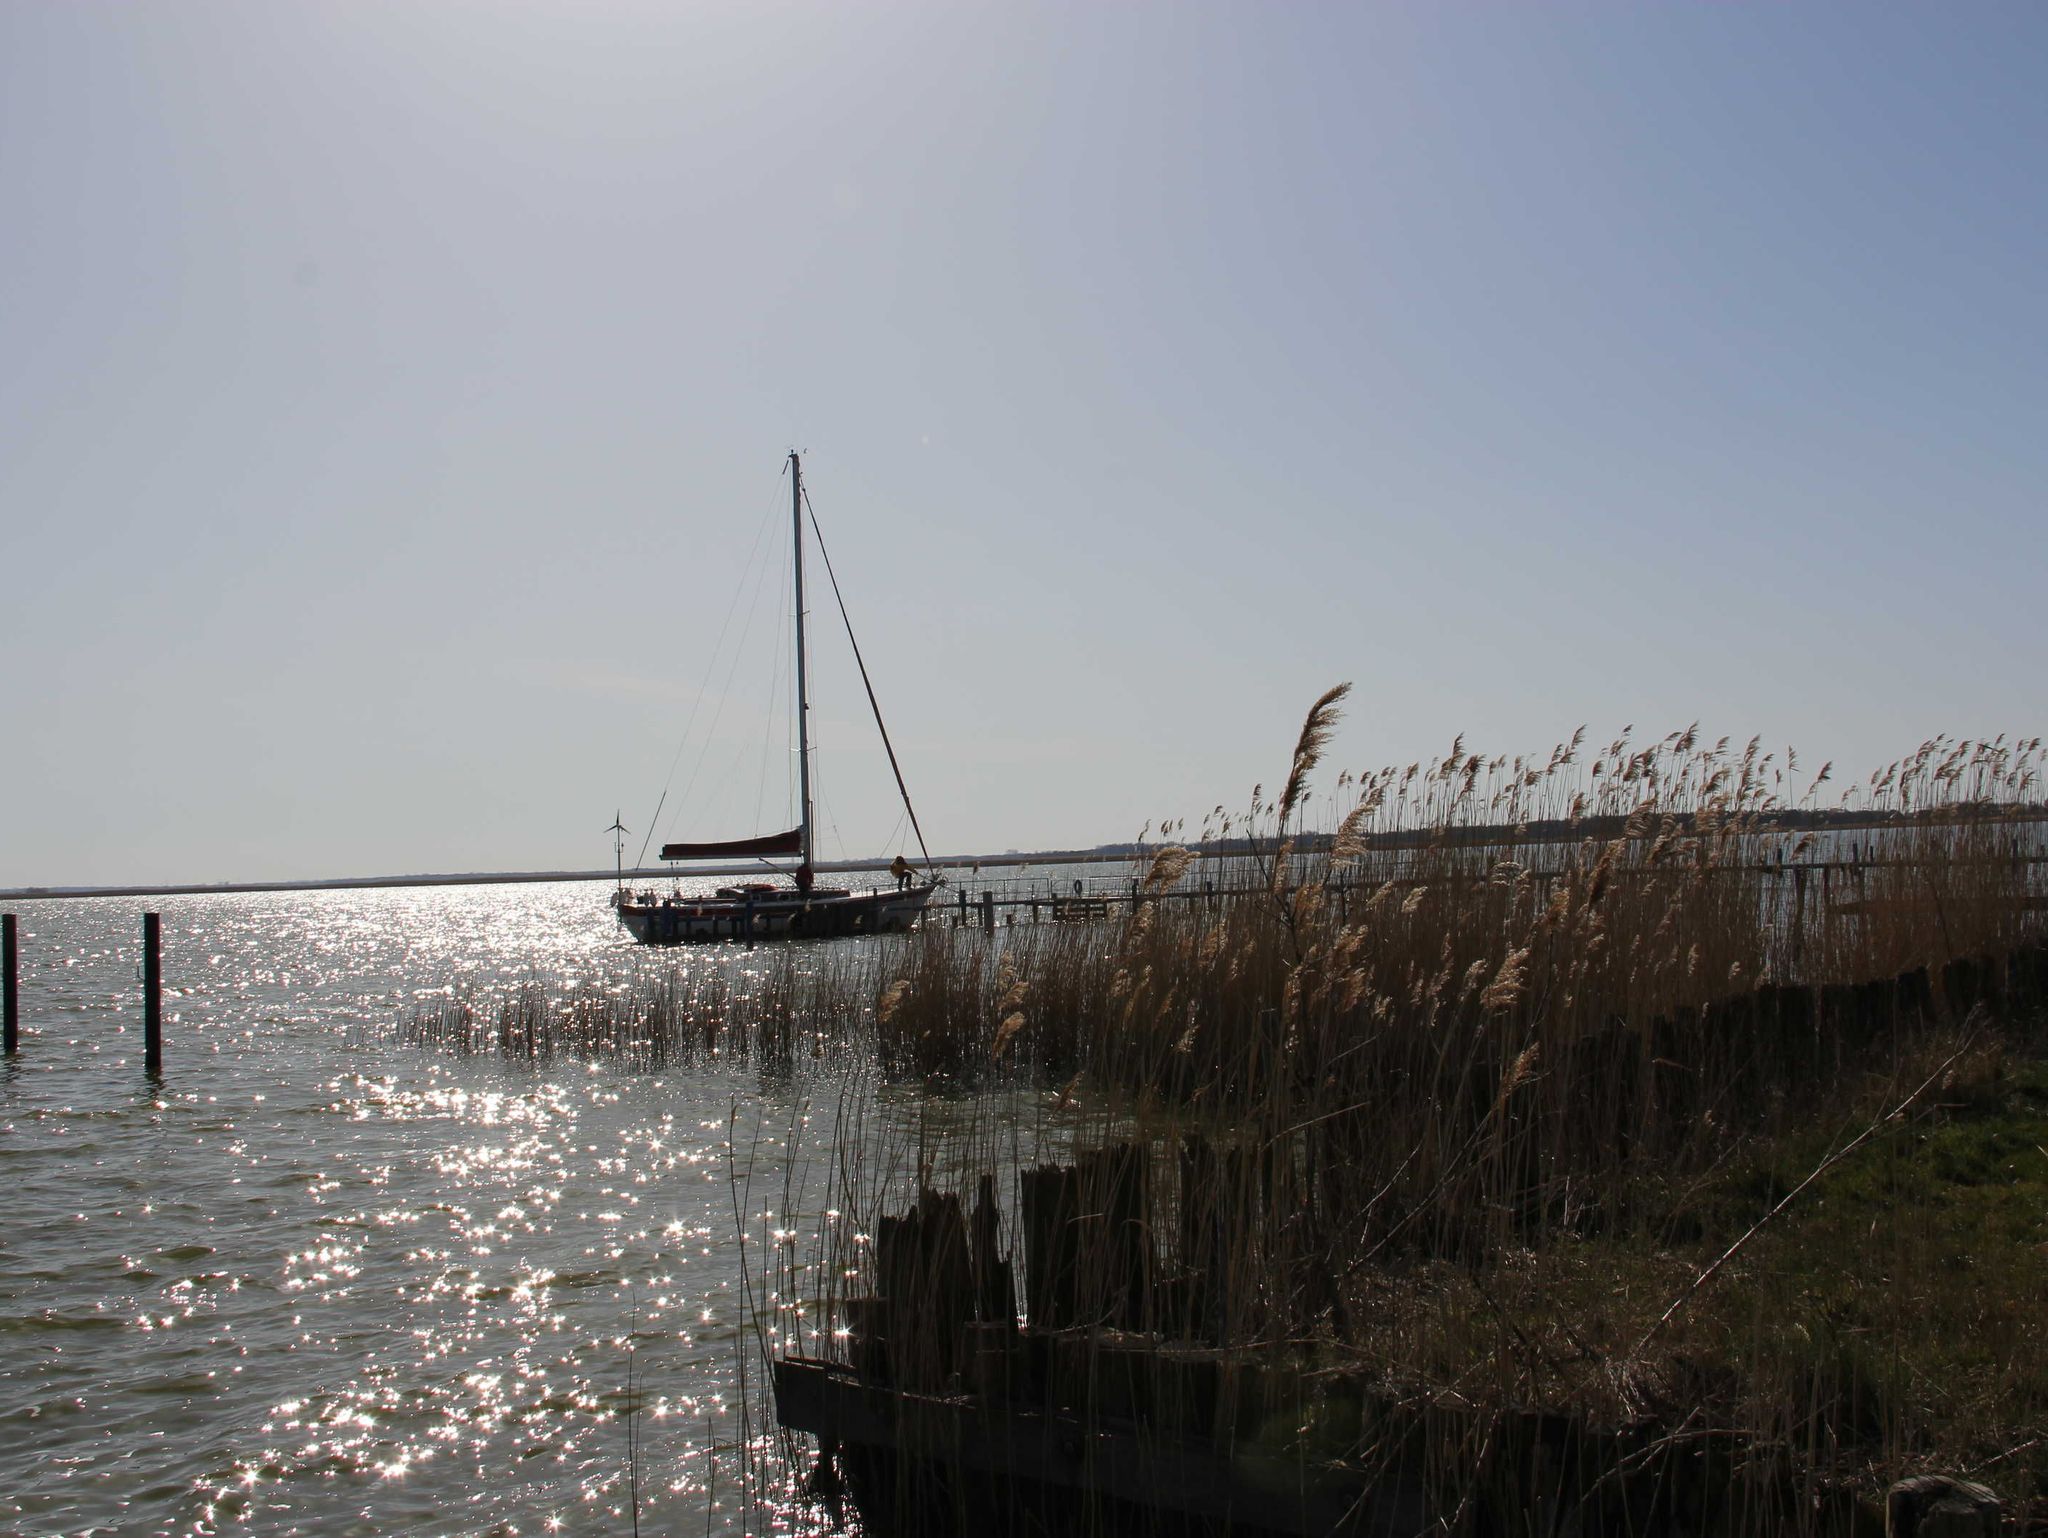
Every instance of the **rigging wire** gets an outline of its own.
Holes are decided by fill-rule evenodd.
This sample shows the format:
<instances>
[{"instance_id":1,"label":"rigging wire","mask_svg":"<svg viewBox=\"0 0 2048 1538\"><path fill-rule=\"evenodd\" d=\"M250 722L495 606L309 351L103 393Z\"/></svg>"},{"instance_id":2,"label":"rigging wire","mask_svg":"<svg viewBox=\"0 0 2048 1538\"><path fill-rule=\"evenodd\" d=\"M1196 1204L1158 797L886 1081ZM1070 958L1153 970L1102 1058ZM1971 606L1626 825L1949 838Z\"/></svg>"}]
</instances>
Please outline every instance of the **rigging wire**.
<instances>
[{"instance_id":1,"label":"rigging wire","mask_svg":"<svg viewBox=\"0 0 2048 1538\"><path fill-rule=\"evenodd\" d=\"M739 663L746 651L746 642L760 607L760 597L771 566L764 562L759 575L755 580L753 598L749 605L746 620L734 651L712 720L691 775L679 800L686 801L700 776L717 732L725 703L731 697L733 680L736 675ZM745 587L745 577L743 573L741 587Z\"/></svg>"},{"instance_id":2,"label":"rigging wire","mask_svg":"<svg viewBox=\"0 0 2048 1538\"><path fill-rule=\"evenodd\" d=\"M823 756L819 754L817 745L818 723L814 720L808 723L811 755L810 778L813 807L814 837L815 843L815 825L818 814L818 808L824 800L829 777L825 772ZM793 804L796 793L793 786L791 793Z\"/></svg>"},{"instance_id":3,"label":"rigging wire","mask_svg":"<svg viewBox=\"0 0 2048 1538\"><path fill-rule=\"evenodd\" d=\"M807 486L800 487L820 554L825 566L872 710L913 831L916 835L926 868L930 869L932 862L872 685L816 517Z\"/></svg>"},{"instance_id":4,"label":"rigging wire","mask_svg":"<svg viewBox=\"0 0 2048 1538\"><path fill-rule=\"evenodd\" d=\"M755 811L753 815L752 832L760 832L769 757L773 743L775 707L779 696L785 704L793 692L793 683L784 683L789 671L786 665L786 642L792 627L787 623L778 623L777 641L767 694L766 726L762 734L756 776L757 782ZM779 616L784 622L789 619L793 600L785 593ZM785 769L787 765L789 724L785 715L783 727Z\"/></svg>"},{"instance_id":5,"label":"rigging wire","mask_svg":"<svg viewBox=\"0 0 2048 1538\"><path fill-rule=\"evenodd\" d=\"M635 865L641 867L659 824L659 816L673 782L675 771L685 750L712 673L716 668L732 618L746 584L745 573L751 569L769 525L765 518L759 526L739 583L735 586L706 670L704 686L700 686L667 774L656 809L646 824L646 833Z\"/></svg>"},{"instance_id":6,"label":"rigging wire","mask_svg":"<svg viewBox=\"0 0 2048 1538\"><path fill-rule=\"evenodd\" d=\"M813 862L844 858L844 845L832 816L830 803L814 775L813 780ZM834 847L839 851L836 855L831 852Z\"/></svg>"}]
</instances>

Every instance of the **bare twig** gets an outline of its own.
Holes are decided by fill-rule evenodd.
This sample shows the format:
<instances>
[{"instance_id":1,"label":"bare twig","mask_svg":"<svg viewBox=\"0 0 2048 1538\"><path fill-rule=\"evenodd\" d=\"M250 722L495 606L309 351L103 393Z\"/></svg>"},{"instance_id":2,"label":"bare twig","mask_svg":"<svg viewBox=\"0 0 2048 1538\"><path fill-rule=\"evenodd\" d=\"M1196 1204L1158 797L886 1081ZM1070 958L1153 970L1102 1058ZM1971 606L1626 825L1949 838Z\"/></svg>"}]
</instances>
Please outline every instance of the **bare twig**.
<instances>
[{"instance_id":1,"label":"bare twig","mask_svg":"<svg viewBox=\"0 0 2048 1538\"><path fill-rule=\"evenodd\" d=\"M1631 1356L1639 1358L1656 1337L1706 1285L1761 1230L1786 1209L1819 1178L1879 1132L1883 1127L1901 1117L1924 1093L1943 1078L1950 1067L1970 1049L1974 1037L1968 1036L1914 1091L1890 1111L1880 1116L1848 1143L1831 1153L1765 1214L1698 1275L1651 1326L1636 1344Z\"/></svg>"}]
</instances>

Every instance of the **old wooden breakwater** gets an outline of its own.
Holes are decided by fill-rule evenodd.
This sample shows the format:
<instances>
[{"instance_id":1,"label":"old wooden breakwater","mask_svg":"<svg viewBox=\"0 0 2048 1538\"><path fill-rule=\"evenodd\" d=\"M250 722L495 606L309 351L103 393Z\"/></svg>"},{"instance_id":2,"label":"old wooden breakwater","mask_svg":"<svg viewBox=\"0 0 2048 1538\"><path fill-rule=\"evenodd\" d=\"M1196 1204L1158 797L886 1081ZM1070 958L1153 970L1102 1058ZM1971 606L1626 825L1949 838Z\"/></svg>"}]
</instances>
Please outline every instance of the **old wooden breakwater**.
<instances>
[{"instance_id":1,"label":"old wooden breakwater","mask_svg":"<svg viewBox=\"0 0 2048 1538\"><path fill-rule=\"evenodd\" d=\"M934 903L928 917L961 928L977 926L992 934L1000 924L1093 920L1134 913L1149 905L1216 908L1248 898L1271 899L1276 888L1268 881L1225 878L1187 879L1164 889L1148 887L1142 879L1076 881L1067 893L1050 884L956 885L951 903ZM1842 917L1867 916L1902 899L1871 894L1871 879L1883 872L1918 870L1933 864L1925 859L1851 856L1845 859L1786 859L1725 863L1706 866L1614 867L1610 880L1749 879L1759 882L1772 905L1795 929L1810 911ZM1497 879L1490 870L1338 877L1316 880L1342 915L1383 888L1405 891L1420 887L1485 885ZM1574 875L1570 867L1531 869L1528 874L1537 903L1547 903L1556 883ZM1984 863L2026 871L2034 884L2048 864L2048 854L2017 853ZM2038 911L2048 907L2048 893L2036 891L1999 898L2002 907ZM1948 869L1971 862L1948 860L1937 863Z\"/></svg>"},{"instance_id":2,"label":"old wooden breakwater","mask_svg":"<svg viewBox=\"0 0 2048 1538\"><path fill-rule=\"evenodd\" d=\"M1172 1140L1119 1140L1073 1159L1018 1171L1014 1209L1005 1213L994 1174L979 1175L971 1198L923 1185L908 1208L879 1219L848 1296L829 1287L813 1349L781 1356L772 1366L777 1419L820 1444L811 1492L832 1504L852 1497L870 1533L1226 1532L1264 1534L1542 1534L1608 1538L1654 1533L1990 1538L2001 1529L1998 1499L1983 1487L1937 1476L1902 1480L1881 1504L1816 1477L1783 1438L1656 1419L1614 1426L1548 1408L1482 1403L1373 1375L1342 1342L1274 1340L1247 1326L1260 1288L1330 1286L1316 1252L1285 1250L1270 1165L1285 1153L1223 1130L1183 1130ZM2031 1013L2048 1001L2048 947L2033 945L2005 956L1961 959L1864 984L1760 987L1583 1043L1614 1083L1599 1100L1620 1105L1647 1089L1670 1124L1699 1114L1706 1090L1663 1064L1700 1060L1715 1042L1778 1042L1758 1061L1820 1075L1837 1070L1824 1041L1880 1042L1917 1019L1959 1018L1980 1004ZM1722 1087L1767 1092L1735 1074Z\"/></svg>"},{"instance_id":3,"label":"old wooden breakwater","mask_svg":"<svg viewBox=\"0 0 2048 1538\"><path fill-rule=\"evenodd\" d=\"M144 1067L146 1074L160 1075L163 1062L161 934L161 914L148 911L141 916L141 997L143 1017ZM0 1052L10 1059L19 1055L19 981L20 951L17 915L0 913Z\"/></svg>"},{"instance_id":4,"label":"old wooden breakwater","mask_svg":"<svg viewBox=\"0 0 2048 1538\"><path fill-rule=\"evenodd\" d=\"M1350 1519L1360 1532L1420 1532L1425 1510L1420 1487L1404 1476L1367 1480L1349 1471L1310 1467L1274 1426L1299 1424L1305 1393L1330 1398L1299 1371L1200 1340L1201 1278L1156 1275L1145 1229L1153 1214L1143 1151L1123 1146L1023 1175L1024 1289L1034 1301L1032 1322L1020 1325L1012 1264L998 1252L994 1178L982 1176L971 1213L956 1196L924 1189L912 1209L877 1225L872 1294L843 1300L847 1361L785 1356L773 1367L777 1412L784 1426L816 1434L822 1450L814 1491L851 1494L871 1532L952 1533L990 1524L999 1530L1049 1531L1187 1525L1283 1533L1335 1532Z\"/></svg>"},{"instance_id":5,"label":"old wooden breakwater","mask_svg":"<svg viewBox=\"0 0 2048 1538\"><path fill-rule=\"evenodd\" d=\"M849 1497L873 1535L1066 1532L1289 1535L1543 1534L1625 1538L1648 1533L1836 1535L1859 1538L1996 1538L2003 1518L1997 1497L1983 1486L1931 1475L1901 1481L1880 1506L1843 1487L1806 1482L1783 1445L1739 1435L1690 1436L1659 1423L1603 1428L1580 1416L1402 1393L1293 1346L1233 1347L1219 1343L1231 1233L1224 1165L1244 1157L1190 1137L1181 1146L1180 1250L1216 1266L1163 1270L1148 1235L1156 1218L1144 1148L1125 1144L1022 1175L1024 1263L1034 1318L1020 1321L1011 1264L999 1251L992 1178L983 1176L971 1213L955 1195L924 1189L911 1209L879 1224L872 1295L843 1300L845 1360L789 1355L772 1364L776 1413L784 1428L814 1434L821 1450L806 1490L840 1516Z\"/></svg>"},{"instance_id":6,"label":"old wooden breakwater","mask_svg":"<svg viewBox=\"0 0 2048 1538\"><path fill-rule=\"evenodd\" d=\"M923 1190L913 1208L877 1228L873 1295L844 1300L846 1361L786 1356L773 1365L780 1422L819 1438L813 1493L856 1502L868 1531L891 1534L1082 1531L1414 1535L1437 1531L1605 1534L1784 1530L1800 1501L1790 1470L1730 1441L1670 1438L1661 1427L1603 1429L1571 1415L1492 1409L1396 1392L1297 1348L1222 1345L1234 1220L1227 1165L1248 1156L1189 1137L1180 1147L1180 1203L1170 1218L1154 1203L1145 1149L1126 1144L1022 1175L1024 1265L1033 1318L1020 1324L1010 1263L997 1252L993 1181L984 1176L971 1213L954 1195ZM1204 1263L1162 1269L1149 1234L1162 1217L1180 1227L1179 1251ZM1870 1515L1845 1494L1824 1530L1858 1533Z\"/></svg>"}]
</instances>

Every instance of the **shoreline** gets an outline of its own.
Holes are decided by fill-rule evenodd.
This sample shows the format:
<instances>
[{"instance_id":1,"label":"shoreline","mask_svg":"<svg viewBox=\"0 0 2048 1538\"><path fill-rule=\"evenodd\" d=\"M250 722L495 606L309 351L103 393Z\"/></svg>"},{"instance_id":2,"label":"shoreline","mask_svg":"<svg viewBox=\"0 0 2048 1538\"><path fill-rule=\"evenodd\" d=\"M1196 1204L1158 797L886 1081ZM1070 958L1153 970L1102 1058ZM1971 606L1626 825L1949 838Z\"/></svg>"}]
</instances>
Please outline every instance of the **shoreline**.
<instances>
[{"instance_id":1,"label":"shoreline","mask_svg":"<svg viewBox=\"0 0 2048 1538\"><path fill-rule=\"evenodd\" d=\"M0 902L93 898L154 897L470 885L531 884L583 881L666 881L681 874L670 866L639 867L620 872L597 869L438 873L200 883L136 883L0 887ZM1829 834L1950 824L1970 820L1953 812L1934 816L1855 810L1804 811L1795 809L1778 814L1756 832L1764 835ZM1000 854L959 854L929 860L929 868L942 870L1127 863L1157 854L1159 844L1132 844L1071 850L1011 851ZM1499 824L1475 824L1454 829L1450 842L1464 845L1508 838L1524 844L1560 844L1623 837L1625 818L1593 817L1571 822L1539 822L1512 828ZM1370 849L1418 849L1443 836L1442 828L1381 830L1362 841ZM815 862L819 875L888 870L889 859L877 858ZM1188 846L1208 857L1256 853L1241 839L1198 841ZM694 878L760 875L759 862L700 867L688 873ZM2048 822L2048 806L2035 804L2002 813L1998 820L2017 825ZM1295 840L1297 854L1326 851L1329 834L1312 833ZM1673 823L1689 826L1690 818L1680 814Z\"/></svg>"},{"instance_id":2,"label":"shoreline","mask_svg":"<svg viewBox=\"0 0 2048 1538\"><path fill-rule=\"evenodd\" d=\"M529 884L619 880L618 870L542 870L507 872L438 873L204 883L126 884L0 888L0 902L101 898L158 897L472 885ZM1113 851L1053 851L941 857L930 862L934 869L994 868L1129 862L1138 856L1134 850ZM857 860L816 862L819 875L888 871L889 860L881 857ZM699 867L687 872L692 879L762 874L757 863ZM670 867L638 867L623 872L625 882L668 881L680 873Z\"/></svg>"},{"instance_id":3,"label":"shoreline","mask_svg":"<svg viewBox=\"0 0 2048 1538\"><path fill-rule=\"evenodd\" d=\"M73 887L0 887L0 903L34 903L67 897L210 897L272 891L352 891L385 887L514 887L561 881L619 881L619 870L453 870L395 877L308 877L286 881L171 881L167 883L111 883ZM1009 868L1039 864L1124 864L1158 854L1158 844L1100 844L1086 850L1009 850L1003 854L948 854L929 863L934 870ZM1456 829L1453 844L1476 844L1510 836L1521 844L1569 844L1622 837L1621 817L1588 817L1574 823L1531 823L1521 828L1482 822ZM1758 834L1843 834L1873 827L1919 827L1965 819L1834 810L1784 812ZM1366 839L1366 849L1420 848L1445 829L1387 829ZM817 875L889 869L889 859L876 856L867 860L818 860ZM761 872L758 862L697 867L689 877L750 877ZM1254 852L1241 840L1210 840L1189 845L1208 857ZM623 874L624 881L668 881L681 873L668 866L637 866ZM2011 823L2048 822L2048 807L2032 806L2000 818ZM1328 834L1310 834L1296 841L1296 854L1314 854L1327 848Z\"/></svg>"}]
</instances>

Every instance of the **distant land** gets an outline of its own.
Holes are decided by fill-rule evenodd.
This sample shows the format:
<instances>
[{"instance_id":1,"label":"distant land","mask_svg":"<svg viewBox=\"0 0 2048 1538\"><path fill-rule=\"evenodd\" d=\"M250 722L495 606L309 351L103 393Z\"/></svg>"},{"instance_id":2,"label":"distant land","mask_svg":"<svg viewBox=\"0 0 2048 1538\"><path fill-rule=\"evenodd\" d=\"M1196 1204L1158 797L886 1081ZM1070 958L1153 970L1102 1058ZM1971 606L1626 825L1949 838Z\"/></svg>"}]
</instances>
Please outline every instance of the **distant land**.
<instances>
[{"instance_id":1,"label":"distant land","mask_svg":"<svg viewBox=\"0 0 2048 1538\"><path fill-rule=\"evenodd\" d=\"M0 902L90 898L143 897L472 885L618 880L617 869L436 873L204 883L0 887ZM930 866L941 869L1067 864L1128 860L1155 847L1134 844L1086 850L951 856L933 859ZM627 868L623 874L627 882L666 881L682 873L692 878L761 875L759 864L690 867L686 872L669 866ZM815 863L819 875L887 871L889 857Z\"/></svg>"},{"instance_id":2,"label":"distant land","mask_svg":"<svg viewBox=\"0 0 2048 1538\"><path fill-rule=\"evenodd\" d=\"M617 869L437 873L204 883L68 885L0 887L0 902L90 898L141 897L616 880ZM1465 844L1511 841L1526 844L1611 840L1625 833L1626 817L1537 820L1521 825L1484 824L1392 830L1371 835L1363 841L1368 848L1415 848L1441 842ZM1962 806L1931 817L1876 810L1785 809L1756 819L1752 829L1758 834L1850 831L1970 820L1977 809ZM1150 857L1161 845L1133 841L1073 849L938 857L929 862L932 868L947 870L1121 862ZM1248 855L1270 850L1273 841L1235 838L1192 842L1188 847L1206 856ZM820 875L886 871L889 859L877 858L817 862ZM1983 809L1983 814L2011 824L2048 821L2048 803L2019 808ZM695 867L686 873L694 878L759 875L759 864ZM666 881L680 873L674 867L634 867L623 872L627 882ZM1331 835L1314 831L1293 838L1296 854L1326 852ZM1682 815L1659 820L1685 832L1694 819Z\"/></svg>"}]
</instances>

